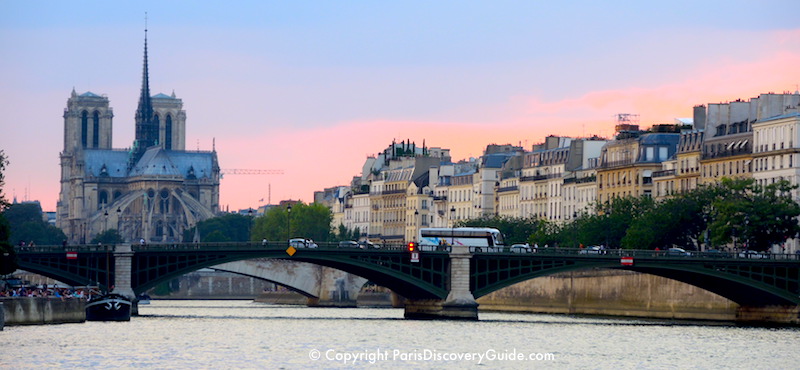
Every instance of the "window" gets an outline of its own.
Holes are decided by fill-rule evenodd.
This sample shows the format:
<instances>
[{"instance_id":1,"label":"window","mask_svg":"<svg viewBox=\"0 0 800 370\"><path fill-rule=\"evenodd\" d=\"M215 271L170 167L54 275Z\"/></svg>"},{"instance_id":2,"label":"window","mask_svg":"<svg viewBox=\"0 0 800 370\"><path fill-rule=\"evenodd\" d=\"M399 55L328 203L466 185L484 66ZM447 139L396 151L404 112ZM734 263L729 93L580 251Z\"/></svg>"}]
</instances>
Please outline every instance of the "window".
<instances>
[{"instance_id":1,"label":"window","mask_svg":"<svg viewBox=\"0 0 800 370\"><path fill-rule=\"evenodd\" d=\"M81 146L83 147L87 147L88 143L88 112L84 111L83 111L81 115Z\"/></svg>"},{"instance_id":2,"label":"window","mask_svg":"<svg viewBox=\"0 0 800 370\"><path fill-rule=\"evenodd\" d=\"M165 139L164 141L166 150L172 150L172 119L171 115L168 114L166 118L165 127Z\"/></svg>"},{"instance_id":3,"label":"window","mask_svg":"<svg viewBox=\"0 0 800 370\"><path fill-rule=\"evenodd\" d=\"M666 147L659 147L659 161L664 161L668 159L668 148Z\"/></svg>"},{"instance_id":4,"label":"window","mask_svg":"<svg viewBox=\"0 0 800 370\"><path fill-rule=\"evenodd\" d=\"M96 111L93 114L93 130L92 147L97 148L99 147L99 113L100 112Z\"/></svg>"}]
</instances>

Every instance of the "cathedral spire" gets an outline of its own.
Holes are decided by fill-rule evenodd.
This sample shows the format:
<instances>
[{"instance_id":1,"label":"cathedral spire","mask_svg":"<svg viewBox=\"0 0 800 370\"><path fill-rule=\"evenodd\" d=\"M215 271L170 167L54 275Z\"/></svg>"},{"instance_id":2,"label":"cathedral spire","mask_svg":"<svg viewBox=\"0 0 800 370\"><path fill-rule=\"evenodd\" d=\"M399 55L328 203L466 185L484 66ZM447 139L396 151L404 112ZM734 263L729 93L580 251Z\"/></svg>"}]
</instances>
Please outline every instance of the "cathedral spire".
<instances>
[{"instance_id":1,"label":"cathedral spire","mask_svg":"<svg viewBox=\"0 0 800 370\"><path fill-rule=\"evenodd\" d=\"M142 83L138 107L135 116L136 127L135 132L134 155L133 162L137 161L148 147L158 144L158 123L155 119L151 98L149 86L148 51L147 50L147 25L145 28L144 51L143 64Z\"/></svg>"}]
</instances>

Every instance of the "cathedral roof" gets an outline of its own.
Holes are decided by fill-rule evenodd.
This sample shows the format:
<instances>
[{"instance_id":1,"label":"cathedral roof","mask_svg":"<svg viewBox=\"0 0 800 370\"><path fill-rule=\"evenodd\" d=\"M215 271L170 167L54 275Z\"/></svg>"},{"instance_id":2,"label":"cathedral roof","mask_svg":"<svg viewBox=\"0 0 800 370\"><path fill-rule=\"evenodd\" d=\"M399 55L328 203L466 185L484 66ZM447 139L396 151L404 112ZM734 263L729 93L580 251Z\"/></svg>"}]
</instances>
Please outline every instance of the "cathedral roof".
<instances>
[{"instance_id":1,"label":"cathedral roof","mask_svg":"<svg viewBox=\"0 0 800 370\"><path fill-rule=\"evenodd\" d=\"M215 153L209 152L168 151L159 147L150 147L128 173L126 164L129 154L126 150L109 150L89 149L83 151L86 175L97 177L107 176L114 178L121 178L138 176L178 178L185 179L192 176L200 179L212 177L215 165Z\"/></svg>"},{"instance_id":2,"label":"cathedral roof","mask_svg":"<svg viewBox=\"0 0 800 370\"><path fill-rule=\"evenodd\" d=\"M114 178L127 177L127 166L128 152L124 150L111 150L89 149L83 150L86 175L100 177L103 172L108 176Z\"/></svg>"},{"instance_id":3,"label":"cathedral roof","mask_svg":"<svg viewBox=\"0 0 800 370\"><path fill-rule=\"evenodd\" d=\"M80 97L101 97L101 96L96 94L89 91L86 92L80 95Z\"/></svg>"},{"instance_id":4,"label":"cathedral roof","mask_svg":"<svg viewBox=\"0 0 800 370\"><path fill-rule=\"evenodd\" d=\"M130 176L178 176L185 179L191 171L196 178L210 178L212 173L214 164L214 153L206 152L167 151L159 147L153 147L147 150L131 171Z\"/></svg>"},{"instance_id":5,"label":"cathedral roof","mask_svg":"<svg viewBox=\"0 0 800 370\"><path fill-rule=\"evenodd\" d=\"M152 96L152 99L176 99L175 97L167 95L163 93L159 93L159 94Z\"/></svg>"}]
</instances>

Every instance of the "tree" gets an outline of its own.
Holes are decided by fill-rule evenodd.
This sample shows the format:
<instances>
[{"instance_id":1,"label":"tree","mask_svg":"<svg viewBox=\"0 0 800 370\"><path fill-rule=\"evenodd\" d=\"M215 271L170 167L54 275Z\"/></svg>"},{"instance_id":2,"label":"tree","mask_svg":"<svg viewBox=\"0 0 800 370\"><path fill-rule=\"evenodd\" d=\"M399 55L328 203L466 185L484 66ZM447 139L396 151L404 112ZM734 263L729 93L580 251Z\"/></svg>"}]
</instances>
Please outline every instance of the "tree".
<instances>
[{"instance_id":1,"label":"tree","mask_svg":"<svg viewBox=\"0 0 800 370\"><path fill-rule=\"evenodd\" d=\"M335 242L342 241L350 240L357 241L361 236L360 229L357 227L353 230L348 229L347 227L340 223L338 227L336 228L335 232L332 236L332 241L337 241Z\"/></svg>"},{"instance_id":2,"label":"tree","mask_svg":"<svg viewBox=\"0 0 800 370\"><path fill-rule=\"evenodd\" d=\"M694 246L690 249L700 250L701 237L707 226L707 208L716 193L716 187L703 187L684 194L655 203L653 207L645 210L640 216L633 219L631 224L621 241L622 247L632 249L666 249L675 245L683 247Z\"/></svg>"},{"instance_id":3,"label":"tree","mask_svg":"<svg viewBox=\"0 0 800 370\"><path fill-rule=\"evenodd\" d=\"M610 248L618 248L623 247L622 240L625 236L630 226L637 217L650 211L655 205L654 201L649 197L645 196L637 197L629 197L616 198L604 203L596 205L596 215L589 216L584 229L580 230L580 236L591 242L585 244L599 244L604 245ZM625 248L633 248L636 246L626 245Z\"/></svg>"},{"instance_id":4,"label":"tree","mask_svg":"<svg viewBox=\"0 0 800 370\"><path fill-rule=\"evenodd\" d=\"M0 214L0 275L4 275L13 273L17 269L16 254L12 245L8 242L10 233L10 227L8 222L2 214Z\"/></svg>"},{"instance_id":5,"label":"tree","mask_svg":"<svg viewBox=\"0 0 800 370\"><path fill-rule=\"evenodd\" d=\"M3 212L9 205L4 193L4 186L5 184L4 179L5 167L10 163L7 158L6 153L5 155L4 150L0 149L0 212Z\"/></svg>"},{"instance_id":6,"label":"tree","mask_svg":"<svg viewBox=\"0 0 800 370\"><path fill-rule=\"evenodd\" d=\"M66 239L65 234L59 229L45 222L43 218L43 213L39 204L31 202L32 203L16 203L9 206L3 213L3 214L8 221L11 229L9 240L15 244L23 242L28 243L33 242L39 245L60 245L62 241Z\"/></svg>"},{"instance_id":7,"label":"tree","mask_svg":"<svg viewBox=\"0 0 800 370\"><path fill-rule=\"evenodd\" d=\"M712 221L709 227L714 245L733 243L735 248L740 246L757 251L765 251L775 244L781 244L788 238L797 236L800 231L796 218L800 215L800 205L792 199L792 190L798 189L796 185L791 185L788 181L783 180L764 186L757 184L754 179L735 179L723 178L720 184L722 196L716 198L712 203Z\"/></svg>"},{"instance_id":8,"label":"tree","mask_svg":"<svg viewBox=\"0 0 800 370\"><path fill-rule=\"evenodd\" d=\"M263 216L256 219L251 236L251 240L260 240L265 239L275 241L295 237L307 238L317 241L330 241L332 216L330 209L323 205L315 203L309 205L299 202L293 205L290 212L284 207L274 207L268 210Z\"/></svg>"},{"instance_id":9,"label":"tree","mask_svg":"<svg viewBox=\"0 0 800 370\"><path fill-rule=\"evenodd\" d=\"M12 246L9 241L11 236L11 230L9 222L3 215L4 211L8 205L8 203L3 192L4 188L4 171L9 162L3 150L0 150L0 275L10 274L17 269L16 254Z\"/></svg>"},{"instance_id":10,"label":"tree","mask_svg":"<svg viewBox=\"0 0 800 370\"><path fill-rule=\"evenodd\" d=\"M198 222L196 226L185 231L183 236L184 242L190 242L194 240L196 231L202 242L244 242L251 240L250 236L253 225L253 217L239 214L226 214L221 216L212 218Z\"/></svg>"},{"instance_id":11,"label":"tree","mask_svg":"<svg viewBox=\"0 0 800 370\"><path fill-rule=\"evenodd\" d=\"M90 244L96 244L100 243L105 244L119 244L124 242L124 238L120 235L116 229L110 229L102 233L96 235L90 242Z\"/></svg>"}]
</instances>

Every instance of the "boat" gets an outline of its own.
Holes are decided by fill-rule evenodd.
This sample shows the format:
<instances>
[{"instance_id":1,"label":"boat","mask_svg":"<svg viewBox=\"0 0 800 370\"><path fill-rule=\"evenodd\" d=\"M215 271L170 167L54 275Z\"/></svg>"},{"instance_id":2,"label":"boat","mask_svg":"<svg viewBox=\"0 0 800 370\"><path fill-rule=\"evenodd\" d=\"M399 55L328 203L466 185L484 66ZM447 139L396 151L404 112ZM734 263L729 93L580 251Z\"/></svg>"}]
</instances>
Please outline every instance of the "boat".
<instances>
[{"instance_id":1,"label":"boat","mask_svg":"<svg viewBox=\"0 0 800 370\"><path fill-rule=\"evenodd\" d=\"M110 293L91 298L87 303L85 308L87 321L130 321L131 311L131 300L124 296L119 294Z\"/></svg>"}]
</instances>

